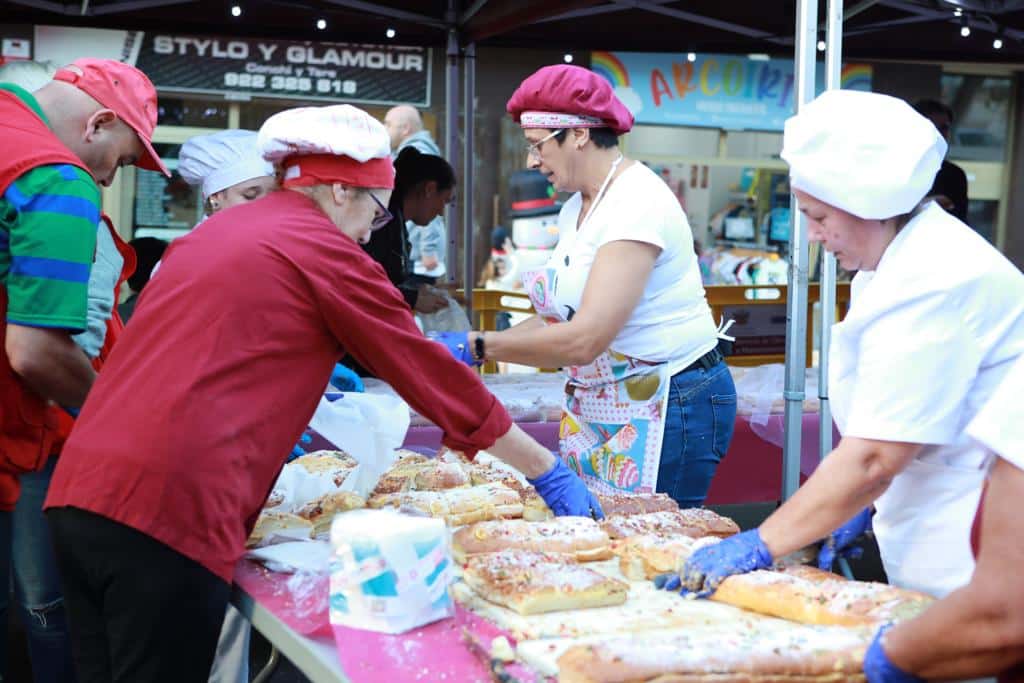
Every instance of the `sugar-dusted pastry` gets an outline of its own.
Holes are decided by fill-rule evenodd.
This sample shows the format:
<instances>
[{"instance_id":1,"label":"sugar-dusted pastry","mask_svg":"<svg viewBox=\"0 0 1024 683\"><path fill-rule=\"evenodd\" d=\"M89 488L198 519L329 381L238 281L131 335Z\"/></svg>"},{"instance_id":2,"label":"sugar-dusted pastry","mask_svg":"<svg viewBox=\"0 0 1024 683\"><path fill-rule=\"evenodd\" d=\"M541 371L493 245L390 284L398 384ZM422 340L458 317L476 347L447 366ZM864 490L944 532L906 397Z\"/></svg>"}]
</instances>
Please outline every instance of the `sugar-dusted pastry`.
<instances>
[{"instance_id":1,"label":"sugar-dusted pastry","mask_svg":"<svg viewBox=\"0 0 1024 683\"><path fill-rule=\"evenodd\" d=\"M326 494L304 505L295 511L296 515L310 521L313 526L313 535L318 535L329 532L331 523L336 514L365 507L366 503L364 498L355 493L343 491L339 491Z\"/></svg>"},{"instance_id":2,"label":"sugar-dusted pastry","mask_svg":"<svg viewBox=\"0 0 1024 683\"><path fill-rule=\"evenodd\" d=\"M461 563L478 554L510 550L560 553L569 555L581 562L607 559L612 557L609 537L592 518L563 516L548 521L532 522L517 519L479 522L462 528L454 532L452 544L455 560Z\"/></svg>"},{"instance_id":3,"label":"sugar-dusted pastry","mask_svg":"<svg viewBox=\"0 0 1024 683\"><path fill-rule=\"evenodd\" d=\"M517 492L500 484L487 484L483 485L436 491L404 491L396 493L371 495L367 503L370 508L394 507L409 510L416 513L444 518L450 526L458 526L486 520L522 517L523 507Z\"/></svg>"},{"instance_id":4,"label":"sugar-dusted pastry","mask_svg":"<svg viewBox=\"0 0 1024 683\"><path fill-rule=\"evenodd\" d=\"M463 573L464 582L478 595L488 601L505 606L521 614L533 614L564 610L573 610L624 604L628 595L629 585L600 573L577 563L571 556L514 550L475 556L469 559Z\"/></svg>"},{"instance_id":5,"label":"sugar-dusted pastry","mask_svg":"<svg viewBox=\"0 0 1024 683\"><path fill-rule=\"evenodd\" d=\"M739 533L739 526L733 521L704 508L691 508L687 509L631 515L615 515L606 518L602 525L612 539L648 534L664 536L687 536L698 538L706 536L726 537Z\"/></svg>"}]
</instances>

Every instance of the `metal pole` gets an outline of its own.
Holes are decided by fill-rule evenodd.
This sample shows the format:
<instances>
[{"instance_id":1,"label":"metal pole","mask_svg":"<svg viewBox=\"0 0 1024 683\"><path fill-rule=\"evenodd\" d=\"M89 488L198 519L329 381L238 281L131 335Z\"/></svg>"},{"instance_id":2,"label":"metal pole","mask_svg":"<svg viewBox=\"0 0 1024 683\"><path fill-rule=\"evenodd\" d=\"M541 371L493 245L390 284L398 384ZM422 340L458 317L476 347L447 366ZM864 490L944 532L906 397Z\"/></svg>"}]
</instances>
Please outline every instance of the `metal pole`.
<instances>
[{"instance_id":1,"label":"metal pole","mask_svg":"<svg viewBox=\"0 0 1024 683\"><path fill-rule=\"evenodd\" d=\"M475 130L474 126L475 104L475 43L469 43L466 47L464 55L464 155L463 186L461 190L464 212L463 238L464 252L463 278L466 295L466 314L474 328L478 327L473 322L473 301L472 291L475 285L474 268L474 254L473 243L475 221L474 216L474 144Z\"/></svg>"},{"instance_id":2,"label":"metal pole","mask_svg":"<svg viewBox=\"0 0 1024 683\"><path fill-rule=\"evenodd\" d=\"M459 147L458 124L459 102L459 68L460 54L458 34L454 28L449 28L447 44L445 131L446 147L444 151L447 159L454 169L459 169ZM447 234L447 253L446 257L447 273L447 281L453 284L456 280L456 267L458 252L457 226L458 206L447 206L445 214L445 222ZM454 0L449 0L449 14L454 17ZM457 193L457 205L461 200L462 193Z\"/></svg>"},{"instance_id":3,"label":"metal pole","mask_svg":"<svg viewBox=\"0 0 1024 683\"><path fill-rule=\"evenodd\" d=\"M782 499L787 500L799 487L802 426L802 406L805 395L805 384L808 264L806 219L796 208L796 197L791 197L793 221L789 244L790 248L790 260L787 308L787 330L785 366L785 438L783 456ZM796 107L798 111L814 97L816 58L817 0L798 0L797 6L795 48L795 85Z\"/></svg>"},{"instance_id":4,"label":"metal pole","mask_svg":"<svg viewBox=\"0 0 1024 683\"><path fill-rule=\"evenodd\" d=\"M821 254L820 306L819 377L818 384L819 406L819 457L824 458L832 449L832 418L829 397L829 385L828 380L830 357L831 328L835 321L836 295L836 260L832 253L822 249ZM825 85L828 90L840 88L842 57L842 38L844 14L843 0L828 0L826 27L826 72Z\"/></svg>"}]
</instances>

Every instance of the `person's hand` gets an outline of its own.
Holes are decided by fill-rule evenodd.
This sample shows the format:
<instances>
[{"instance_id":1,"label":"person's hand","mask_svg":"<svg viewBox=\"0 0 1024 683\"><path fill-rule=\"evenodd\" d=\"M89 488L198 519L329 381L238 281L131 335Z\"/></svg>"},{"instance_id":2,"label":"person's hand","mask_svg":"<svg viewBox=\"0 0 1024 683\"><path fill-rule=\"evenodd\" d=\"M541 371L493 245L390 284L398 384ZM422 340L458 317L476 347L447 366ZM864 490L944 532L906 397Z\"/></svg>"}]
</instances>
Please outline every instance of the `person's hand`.
<instances>
[{"instance_id":1,"label":"person's hand","mask_svg":"<svg viewBox=\"0 0 1024 683\"><path fill-rule=\"evenodd\" d=\"M880 628L866 653L863 664L863 669L867 679L868 683L919 683L925 680L902 670L890 661L884 649L882 642L883 635L890 626Z\"/></svg>"},{"instance_id":2,"label":"person's hand","mask_svg":"<svg viewBox=\"0 0 1024 683\"><path fill-rule=\"evenodd\" d=\"M837 557L843 557L854 560L863 554L863 548L856 544L868 530L872 530L872 508L868 507L863 510L830 534L826 539L818 555L818 567L830 571Z\"/></svg>"},{"instance_id":3,"label":"person's hand","mask_svg":"<svg viewBox=\"0 0 1024 683\"><path fill-rule=\"evenodd\" d=\"M684 595L692 593L699 597L706 597L712 594L721 582L729 576L771 567L773 563L772 555L761 538L758 529L753 529L722 540L718 543L698 549L686 562L679 574L666 574L655 578L656 587L668 590L677 590Z\"/></svg>"},{"instance_id":4,"label":"person's hand","mask_svg":"<svg viewBox=\"0 0 1024 683\"><path fill-rule=\"evenodd\" d=\"M427 254L423 253L425 254L421 254L421 262L424 269L428 271L432 270L438 266L439 262L438 256L435 254Z\"/></svg>"},{"instance_id":5,"label":"person's hand","mask_svg":"<svg viewBox=\"0 0 1024 683\"><path fill-rule=\"evenodd\" d=\"M426 337L445 346L455 359L471 367L477 366L481 363L475 359L470 342L468 332L441 331L428 332Z\"/></svg>"},{"instance_id":6,"label":"person's hand","mask_svg":"<svg viewBox=\"0 0 1024 683\"><path fill-rule=\"evenodd\" d=\"M604 515L598 500L579 477L568 468L560 458L556 458L553 467L545 473L534 479L528 479L529 483L534 486L537 492L556 516L579 516L603 519Z\"/></svg>"},{"instance_id":7,"label":"person's hand","mask_svg":"<svg viewBox=\"0 0 1024 683\"><path fill-rule=\"evenodd\" d=\"M332 386L341 391L361 393L365 391L365 387L361 378L351 369L341 363L337 363L331 376L330 383Z\"/></svg>"},{"instance_id":8,"label":"person's hand","mask_svg":"<svg viewBox=\"0 0 1024 683\"><path fill-rule=\"evenodd\" d=\"M432 314L448 306L448 301L443 292L428 284L424 284L419 287L416 302L414 308L416 312L423 314Z\"/></svg>"},{"instance_id":9,"label":"person's hand","mask_svg":"<svg viewBox=\"0 0 1024 683\"><path fill-rule=\"evenodd\" d=\"M289 462L297 458L307 454L305 447L312 442L312 436L304 432L300 438L299 442L294 446L286 461Z\"/></svg>"}]
</instances>

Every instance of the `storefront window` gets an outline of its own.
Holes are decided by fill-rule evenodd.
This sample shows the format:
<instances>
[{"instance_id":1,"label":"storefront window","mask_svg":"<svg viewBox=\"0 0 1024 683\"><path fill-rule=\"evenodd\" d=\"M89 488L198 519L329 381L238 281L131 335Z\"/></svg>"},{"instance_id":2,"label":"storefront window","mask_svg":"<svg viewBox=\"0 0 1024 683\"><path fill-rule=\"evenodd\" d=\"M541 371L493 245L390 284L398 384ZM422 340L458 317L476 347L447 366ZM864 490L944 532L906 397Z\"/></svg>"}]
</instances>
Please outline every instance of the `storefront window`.
<instances>
[{"instance_id":1,"label":"storefront window","mask_svg":"<svg viewBox=\"0 0 1024 683\"><path fill-rule=\"evenodd\" d=\"M951 135L949 157L954 160L1004 162L1006 153L1012 86L1011 78L953 74L943 74L942 79L942 101L954 111L954 122Z\"/></svg>"},{"instance_id":2,"label":"storefront window","mask_svg":"<svg viewBox=\"0 0 1024 683\"><path fill-rule=\"evenodd\" d=\"M138 169L136 173L134 204L134 237L150 236L169 240L187 233L203 216L201 197L197 189L184 181L177 171L178 153L181 145L157 144L154 147L172 173L170 180L157 172Z\"/></svg>"},{"instance_id":3,"label":"storefront window","mask_svg":"<svg viewBox=\"0 0 1024 683\"><path fill-rule=\"evenodd\" d=\"M172 96L160 95L158 102L158 124L164 126L177 126L198 127L220 129L228 127L228 117L229 103L222 100L209 100L186 98L179 98Z\"/></svg>"}]
</instances>

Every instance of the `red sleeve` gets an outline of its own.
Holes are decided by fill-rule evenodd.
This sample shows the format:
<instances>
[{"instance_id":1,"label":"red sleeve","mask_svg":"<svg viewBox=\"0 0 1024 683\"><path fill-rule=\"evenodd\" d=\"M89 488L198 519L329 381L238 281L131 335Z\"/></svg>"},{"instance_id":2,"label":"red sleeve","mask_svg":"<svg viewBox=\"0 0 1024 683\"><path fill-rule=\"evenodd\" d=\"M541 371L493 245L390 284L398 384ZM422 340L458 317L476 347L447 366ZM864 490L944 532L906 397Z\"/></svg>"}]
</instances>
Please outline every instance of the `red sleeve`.
<instances>
[{"instance_id":1,"label":"red sleeve","mask_svg":"<svg viewBox=\"0 0 1024 683\"><path fill-rule=\"evenodd\" d=\"M443 444L472 458L479 450L488 448L511 427L512 421L504 407L486 388L474 371L454 359L444 346L425 338L414 322L410 309L397 288L388 280L384 270L347 237L342 236L346 243L338 245L340 253L319 244L316 270L309 274L314 293L328 327L347 351L364 367L392 386L415 411L431 420L444 431Z\"/></svg>"}]
</instances>

